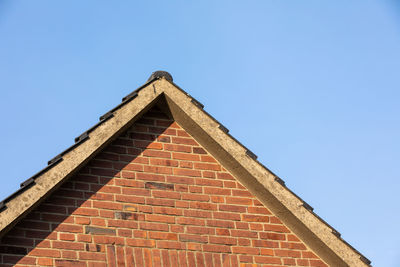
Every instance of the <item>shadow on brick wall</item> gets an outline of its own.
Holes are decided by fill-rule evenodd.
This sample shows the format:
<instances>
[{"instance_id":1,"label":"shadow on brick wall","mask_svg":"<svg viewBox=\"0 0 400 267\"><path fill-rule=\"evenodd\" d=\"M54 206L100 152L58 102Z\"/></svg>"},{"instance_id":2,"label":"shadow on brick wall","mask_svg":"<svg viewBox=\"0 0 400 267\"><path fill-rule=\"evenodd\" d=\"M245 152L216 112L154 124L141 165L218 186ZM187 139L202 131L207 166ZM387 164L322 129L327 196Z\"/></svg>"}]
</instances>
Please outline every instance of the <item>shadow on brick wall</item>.
<instances>
[{"instance_id":1,"label":"shadow on brick wall","mask_svg":"<svg viewBox=\"0 0 400 267\"><path fill-rule=\"evenodd\" d=\"M107 248L106 243L118 243L117 230L121 220L135 225L140 218L126 202L134 202L135 192L129 192L130 183L135 183L134 177L136 171L143 171L143 164L146 159L140 156L145 149L149 153L157 153L157 144L169 141L167 137L161 134L170 131L169 127L173 122L156 107L149 111L128 130L120 136L107 147L74 176L67 181L7 233L0 241L0 266L13 266L17 264L36 265L54 264L58 266L81 266L78 257L78 252L106 252ZM144 192L155 187L166 187L167 190L174 186L150 181L145 183ZM96 242L95 238L109 238L107 242Z\"/></svg>"}]
</instances>

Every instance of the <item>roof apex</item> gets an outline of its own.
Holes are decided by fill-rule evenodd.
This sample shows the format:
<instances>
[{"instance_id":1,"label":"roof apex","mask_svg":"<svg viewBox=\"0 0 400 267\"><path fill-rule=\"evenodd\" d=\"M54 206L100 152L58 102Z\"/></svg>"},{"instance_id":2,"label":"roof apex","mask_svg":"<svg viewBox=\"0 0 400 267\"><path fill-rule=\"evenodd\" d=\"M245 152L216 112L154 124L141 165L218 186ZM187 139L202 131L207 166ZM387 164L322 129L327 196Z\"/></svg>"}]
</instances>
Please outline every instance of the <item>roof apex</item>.
<instances>
[{"instance_id":1,"label":"roof apex","mask_svg":"<svg viewBox=\"0 0 400 267\"><path fill-rule=\"evenodd\" d=\"M173 82L173 78L171 74L166 71L162 71L161 70L153 72L147 81L148 82L155 79L165 78L167 80L171 82Z\"/></svg>"}]
</instances>

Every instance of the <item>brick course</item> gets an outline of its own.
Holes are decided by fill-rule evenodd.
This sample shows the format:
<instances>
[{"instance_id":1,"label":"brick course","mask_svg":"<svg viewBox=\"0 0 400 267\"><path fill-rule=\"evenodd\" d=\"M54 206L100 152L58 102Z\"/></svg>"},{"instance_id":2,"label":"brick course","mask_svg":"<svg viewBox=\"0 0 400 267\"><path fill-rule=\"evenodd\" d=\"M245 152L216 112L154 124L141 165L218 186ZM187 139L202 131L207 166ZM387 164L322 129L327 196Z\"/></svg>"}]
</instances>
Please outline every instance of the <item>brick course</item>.
<instances>
[{"instance_id":1,"label":"brick course","mask_svg":"<svg viewBox=\"0 0 400 267\"><path fill-rule=\"evenodd\" d=\"M327 266L276 217L254 197L177 123L170 120L155 107L104 150L75 176L70 179L4 236L0 243L0 266L28 265L55 266L173 266L178 264L182 266Z\"/></svg>"}]
</instances>

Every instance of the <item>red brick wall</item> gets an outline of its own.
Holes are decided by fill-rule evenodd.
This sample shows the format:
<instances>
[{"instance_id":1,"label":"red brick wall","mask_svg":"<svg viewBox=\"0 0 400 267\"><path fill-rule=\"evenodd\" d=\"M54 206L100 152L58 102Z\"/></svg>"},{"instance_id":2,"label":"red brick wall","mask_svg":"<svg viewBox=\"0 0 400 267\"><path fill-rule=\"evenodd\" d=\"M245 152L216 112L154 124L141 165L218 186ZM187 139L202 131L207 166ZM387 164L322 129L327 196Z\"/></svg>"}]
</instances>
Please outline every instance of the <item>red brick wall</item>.
<instances>
[{"instance_id":1,"label":"red brick wall","mask_svg":"<svg viewBox=\"0 0 400 267\"><path fill-rule=\"evenodd\" d=\"M327 266L313 253L287 228L189 135L177 124L153 108L129 130L115 141L85 167L10 231L0 242L0 262L5 266L17 265L72 266L178 266L288 266Z\"/></svg>"}]
</instances>

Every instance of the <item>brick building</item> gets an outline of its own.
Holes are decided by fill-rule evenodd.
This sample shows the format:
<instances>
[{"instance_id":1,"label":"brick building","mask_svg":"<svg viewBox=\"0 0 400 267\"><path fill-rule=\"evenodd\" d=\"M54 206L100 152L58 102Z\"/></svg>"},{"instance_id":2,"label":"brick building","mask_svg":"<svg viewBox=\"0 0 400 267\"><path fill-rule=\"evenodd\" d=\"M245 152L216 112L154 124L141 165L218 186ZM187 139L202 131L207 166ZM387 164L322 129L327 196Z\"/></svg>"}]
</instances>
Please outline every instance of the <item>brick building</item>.
<instances>
[{"instance_id":1,"label":"brick building","mask_svg":"<svg viewBox=\"0 0 400 267\"><path fill-rule=\"evenodd\" d=\"M341 238L340 234L315 214L310 206L288 189L282 180L256 160L256 156L231 136L226 128L204 111L202 105L172 82L172 78L167 72L154 72L147 83L123 99L122 103L100 118L100 122L75 139L75 144L50 161L47 167L21 184L21 189L0 203L0 266L166 266L279 266L369 266L369 261Z\"/></svg>"}]
</instances>

